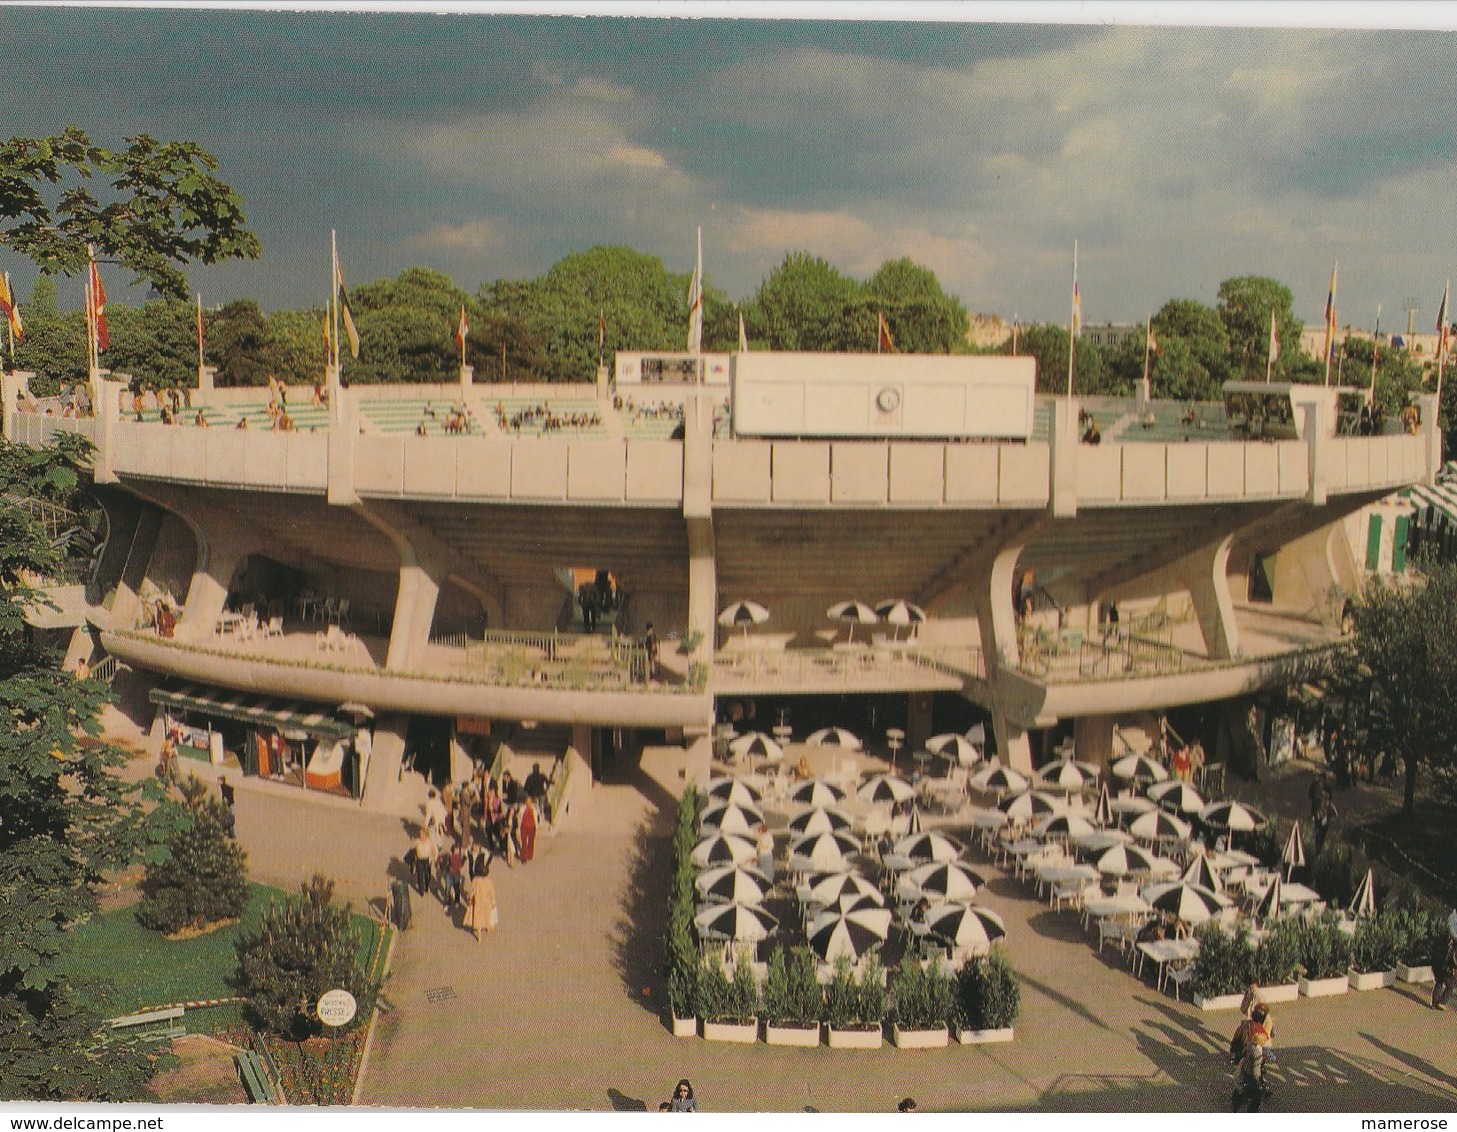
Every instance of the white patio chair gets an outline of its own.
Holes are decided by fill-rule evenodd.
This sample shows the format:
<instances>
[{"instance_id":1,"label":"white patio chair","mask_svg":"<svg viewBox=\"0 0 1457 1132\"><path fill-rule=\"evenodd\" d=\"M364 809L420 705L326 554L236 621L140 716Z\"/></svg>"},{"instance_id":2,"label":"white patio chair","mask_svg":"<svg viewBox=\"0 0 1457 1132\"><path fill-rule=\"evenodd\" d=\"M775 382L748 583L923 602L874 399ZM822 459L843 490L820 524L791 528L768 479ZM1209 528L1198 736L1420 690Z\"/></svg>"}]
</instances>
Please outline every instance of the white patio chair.
<instances>
[{"instance_id":1,"label":"white patio chair","mask_svg":"<svg viewBox=\"0 0 1457 1132\"><path fill-rule=\"evenodd\" d=\"M264 633L265 638L278 637L283 637L283 618L281 614L269 617Z\"/></svg>"}]
</instances>

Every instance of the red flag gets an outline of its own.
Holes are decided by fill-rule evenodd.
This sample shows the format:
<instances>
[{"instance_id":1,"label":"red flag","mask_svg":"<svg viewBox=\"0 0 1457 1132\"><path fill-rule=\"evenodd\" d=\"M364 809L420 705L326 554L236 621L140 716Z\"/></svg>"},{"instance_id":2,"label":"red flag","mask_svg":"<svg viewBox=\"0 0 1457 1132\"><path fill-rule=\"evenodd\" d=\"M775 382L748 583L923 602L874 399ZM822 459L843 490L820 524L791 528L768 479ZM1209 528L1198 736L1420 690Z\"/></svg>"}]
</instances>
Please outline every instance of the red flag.
<instances>
[{"instance_id":1,"label":"red flag","mask_svg":"<svg viewBox=\"0 0 1457 1132\"><path fill-rule=\"evenodd\" d=\"M94 257L89 264L88 300L93 322L97 350L105 350L109 348L109 336L105 314L105 308L107 297Z\"/></svg>"},{"instance_id":2,"label":"red flag","mask_svg":"<svg viewBox=\"0 0 1457 1132\"><path fill-rule=\"evenodd\" d=\"M24 336L23 326L18 306L11 291L8 273L4 273L0 278L0 314L3 314L9 325L14 341L24 341Z\"/></svg>"},{"instance_id":3,"label":"red flag","mask_svg":"<svg viewBox=\"0 0 1457 1132\"><path fill-rule=\"evenodd\" d=\"M469 330L465 307L462 303L458 326L456 332L455 339L457 343L463 351L465 348L465 343Z\"/></svg>"},{"instance_id":4,"label":"red flag","mask_svg":"<svg viewBox=\"0 0 1457 1132\"><path fill-rule=\"evenodd\" d=\"M878 314L878 327L877 352L895 353L895 347L891 333L883 314Z\"/></svg>"}]
</instances>

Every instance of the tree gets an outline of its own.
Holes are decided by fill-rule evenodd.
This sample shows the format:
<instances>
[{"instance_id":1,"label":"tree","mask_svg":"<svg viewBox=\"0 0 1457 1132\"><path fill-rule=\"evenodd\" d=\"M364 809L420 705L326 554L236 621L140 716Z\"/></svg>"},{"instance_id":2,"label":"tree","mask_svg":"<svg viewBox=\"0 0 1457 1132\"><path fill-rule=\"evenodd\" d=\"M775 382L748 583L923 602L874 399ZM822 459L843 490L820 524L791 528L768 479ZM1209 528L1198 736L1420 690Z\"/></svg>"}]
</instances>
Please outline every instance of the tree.
<instances>
[{"instance_id":1,"label":"tree","mask_svg":"<svg viewBox=\"0 0 1457 1132\"><path fill-rule=\"evenodd\" d=\"M898 352L906 353L962 353L968 350L969 315L959 300L946 294L933 271L905 257L886 261L864 285L865 296L885 314Z\"/></svg>"},{"instance_id":2,"label":"tree","mask_svg":"<svg viewBox=\"0 0 1457 1132\"><path fill-rule=\"evenodd\" d=\"M368 1018L378 987L360 964L361 935L351 922L350 908L333 905L333 882L318 874L301 885L299 897L271 905L258 931L239 940L236 946L239 964L236 982L253 1020L268 1031L298 1042L321 1032L322 1026L313 1009L320 995L338 987L352 992L359 1006L354 1026Z\"/></svg>"},{"instance_id":3,"label":"tree","mask_svg":"<svg viewBox=\"0 0 1457 1132\"><path fill-rule=\"evenodd\" d=\"M1064 328L1047 324L1040 324L1022 328L1019 339L1019 353L1034 356L1037 360L1037 392L1049 394L1065 394L1067 389L1069 334ZM1101 353L1091 342L1079 339L1076 348L1076 366L1074 376L1074 394L1094 394L1102 392L1108 384Z\"/></svg>"},{"instance_id":4,"label":"tree","mask_svg":"<svg viewBox=\"0 0 1457 1132\"><path fill-rule=\"evenodd\" d=\"M0 489L0 714L7 722L0 732L0 946L0 1093L6 1099L119 1101L144 1099L152 1065L146 1053L125 1042L98 1048L99 1017L54 969L66 930L96 911L93 887L106 873L134 861L146 845L146 827L134 803L137 789L120 781L115 772L126 760L125 752L98 740L98 715L109 694L104 685L61 672L56 653L33 643L24 629L23 609L44 600L26 578L52 575L59 563L38 525L10 496L42 486L47 497L64 501L78 482L78 449L74 446L48 449L51 469L10 458L12 449L4 445Z\"/></svg>"},{"instance_id":5,"label":"tree","mask_svg":"<svg viewBox=\"0 0 1457 1132\"><path fill-rule=\"evenodd\" d=\"M74 275L86 266L90 245L101 260L121 264L165 296L184 300L189 292L180 268L193 260L208 264L239 258L258 258L262 248L257 238L246 226L238 193L214 175L219 161L193 141L160 142L144 133L126 139L125 149L112 150L93 144L85 130L70 125L61 133L38 138L12 137L0 147L0 242L40 265L44 272ZM107 178L105 203L91 193L95 178Z\"/></svg>"},{"instance_id":6,"label":"tree","mask_svg":"<svg viewBox=\"0 0 1457 1132\"><path fill-rule=\"evenodd\" d=\"M16 347L16 366L39 375L29 383L32 392L42 396L57 393L62 383L83 379L87 371L84 318L80 312L62 312L57 306L57 288L54 279L43 275L36 279L30 303L23 309L25 337Z\"/></svg>"},{"instance_id":7,"label":"tree","mask_svg":"<svg viewBox=\"0 0 1457 1132\"><path fill-rule=\"evenodd\" d=\"M1274 368L1275 380L1288 380L1301 355L1298 345L1304 325L1292 313L1293 296L1289 288L1273 279L1259 276L1241 276L1222 281L1218 291L1218 313L1229 339L1229 376L1244 379L1260 379L1264 377L1268 357L1272 309L1275 313L1280 354Z\"/></svg>"},{"instance_id":8,"label":"tree","mask_svg":"<svg viewBox=\"0 0 1457 1132\"><path fill-rule=\"evenodd\" d=\"M105 363L115 374L129 373L139 385L152 389L189 388L196 385L198 367L195 305L184 301L171 299L151 301L138 308L109 302L107 312L112 342Z\"/></svg>"},{"instance_id":9,"label":"tree","mask_svg":"<svg viewBox=\"0 0 1457 1132\"><path fill-rule=\"evenodd\" d=\"M862 327L846 327L846 309L862 295L860 285L824 260L805 251L790 252L761 284L753 300L759 316L756 321L771 349L793 351L821 351L874 350L875 326L871 325L868 336Z\"/></svg>"},{"instance_id":10,"label":"tree","mask_svg":"<svg viewBox=\"0 0 1457 1132\"><path fill-rule=\"evenodd\" d=\"M1160 351L1151 359L1150 380L1156 396L1185 400L1220 400L1223 382L1230 376L1230 336L1218 311L1194 300L1176 299L1166 302L1152 320L1152 329ZM1265 340L1268 346L1268 315Z\"/></svg>"},{"instance_id":11,"label":"tree","mask_svg":"<svg viewBox=\"0 0 1457 1132\"><path fill-rule=\"evenodd\" d=\"M1457 700L1450 694L1457 676L1457 564L1422 561L1419 574L1410 585L1374 580L1352 601L1350 611L1354 629L1348 645L1337 656L1331 681L1338 697L1357 713L1352 723L1365 734L1372 753L1389 752L1402 762L1405 774L1404 812L1413 813L1418 772L1422 765L1451 765L1457 745Z\"/></svg>"},{"instance_id":12,"label":"tree","mask_svg":"<svg viewBox=\"0 0 1457 1132\"><path fill-rule=\"evenodd\" d=\"M202 928L241 916L247 903L246 854L227 829L224 804L209 795L205 785L194 775L181 784L182 802L165 802L179 811L177 826L166 841L166 857L148 864L142 888L144 894L136 916L145 928L172 934L186 928Z\"/></svg>"}]
</instances>

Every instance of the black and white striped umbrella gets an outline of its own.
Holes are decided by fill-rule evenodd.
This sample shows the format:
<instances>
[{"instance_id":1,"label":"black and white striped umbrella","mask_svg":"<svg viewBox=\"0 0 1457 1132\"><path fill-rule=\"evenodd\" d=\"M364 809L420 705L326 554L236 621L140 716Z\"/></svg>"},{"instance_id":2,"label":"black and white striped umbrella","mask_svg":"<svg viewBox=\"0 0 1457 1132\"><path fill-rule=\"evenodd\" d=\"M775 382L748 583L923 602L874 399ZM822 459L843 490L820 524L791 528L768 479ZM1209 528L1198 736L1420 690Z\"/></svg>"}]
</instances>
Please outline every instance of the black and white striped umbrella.
<instances>
[{"instance_id":1,"label":"black and white striped umbrella","mask_svg":"<svg viewBox=\"0 0 1457 1132\"><path fill-rule=\"evenodd\" d=\"M815 918L809 926L807 935L810 948L823 960L832 963L843 955L853 961L880 946L887 939L893 915L889 909L869 907L845 913L832 911Z\"/></svg>"},{"instance_id":2,"label":"black and white striped umbrella","mask_svg":"<svg viewBox=\"0 0 1457 1132\"><path fill-rule=\"evenodd\" d=\"M759 826L765 823L764 815L755 807L737 803L724 803L711 806L705 809L700 818L700 825L703 833L748 834L758 830Z\"/></svg>"},{"instance_id":3,"label":"black and white striped umbrella","mask_svg":"<svg viewBox=\"0 0 1457 1132\"><path fill-rule=\"evenodd\" d=\"M1266 824L1266 818L1257 811L1237 801L1222 801L1207 806L1200 814L1201 820L1211 827L1233 831L1250 831L1260 828Z\"/></svg>"},{"instance_id":4,"label":"black and white striped umbrella","mask_svg":"<svg viewBox=\"0 0 1457 1132\"><path fill-rule=\"evenodd\" d=\"M729 628L743 626L746 632L749 625L763 623L769 619L770 612L764 605L750 601L737 601L721 611L717 619L719 625Z\"/></svg>"},{"instance_id":5,"label":"black and white striped umbrella","mask_svg":"<svg viewBox=\"0 0 1457 1132\"><path fill-rule=\"evenodd\" d=\"M1106 782L1101 787L1092 815L1092 819L1097 826L1106 827L1115 824L1115 816L1111 804L1111 797Z\"/></svg>"},{"instance_id":6,"label":"black and white striped umbrella","mask_svg":"<svg viewBox=\"0 0 1457 1132\"><path fill-rule=\"evenodd\" d=\"M1080 761L1074 758L1064 758L1055 761L1037 771L1036 776L1040 784L1047 787L1068 791L1081 791L1084 787L1096 784L1099 778L1100 768L1092 764Z\"/></svg>"},{"instance_id":7,"label":"black and white striped umbrella","mask_svg":"<svg viewBox=\"0 0 1457 1132\"><path fill-rule=\"evenodd\" d=\"M888 599L877 604L874 608L874 613L887 624L902 626L917 624L926 621L926 614L923 608L903 599Z\"/></svg>"},{"instance_id":8,"label":"black and white striped umbrella","mask_svg":"<svg viewBox=\"0 0 1457 1132\"><path fill-rule=\"evenodd\" d=\"M819 910L815 913L815 917L831 912L842 914L869 908L884 908L886 904L885 897L877 890L866 892L854 892L846 889L841 895L826 903L817 905Z\"/></svg>"},{"instance_id":9,"label":"black and white striped umbrella","mask_svg":"<svg viewBox=\"0 0 1457 1132\"><path fill-rule=\"evenodd\" d=\"M877 623L879 619L875 610L865 603L857 601L844 601L831 606L827 611L827 618L848 623L850 627L850 638L853 642L854 626L859 625L868 625Z\"/></svg>"},{"instance_id":10,"label":"black and white striped umbrella","mask_svg":"<svg viewBox=\"0 0 1457 1132\"><path fill-rule=\"evenodd\" d=\"M829 905L843 896L881 895L875 885L865 877L853 872L818 872L809 874L806 880L806 903Z\"/></svg>"},{"instance_id":11,"label":"black and white striped umbrella","mask_svg":"<svg viewBox=\"0 0 1457 1132\"><path fill-rule=\"evenodd\" d=\"M1170 814L1156 809L1138 816L1129 826L1129 832L1139 839L1154 841L1169 839L1174 840L1187 840L1192 832L1189 823Z\"/></svg>"},{"instance_id":12,"label":"black and white striped umbrella","mask_svg":"<svg viewBox=\"0 0 1457 1132\"><path fill-rule=\"evenodd\" d=\"M1096 831L1096 825L1080 814L1064 812L1043 818L1034 825L1032 831L1033 836L1040 838L1067 838L1080 835L1090 834Z\"/></svg>"},{"instance_id":13,"label":"black and white striped umbrella","mask_svg":"<svg viewBox=\"0 0 1457 1132\"><path fill-rule=\"evenodd\" d=\"M1228 899L1212 890L1180 881L1148 885L1140 894L1154 909L1168 913L1192 926L1209 920L1229 906Z\"/></svg>"},{"instance_id":14,"label":"black and white striped umbrella","mask_svg":"<svg viewBox=\"0 0 1457 1132\"><path fill-rule=\"evenodd\" d=\"M924 920L930 934L946 942L957 949L978 953L988 951L992 943L1006 936L1005 922L999 914L987 908L965 903L951 903L930 906L926 912Z\"/></svg>"},{"instance_id":15,"label":"black and white striped umbrella","mask_svg":"<svg viewBox=\"0 0 1457 1132\"><path fill-rule=\"evenodd\" d=\"M752 731L733 739L728 746L729 751L737 758L759 758L769 762L777 762L783 759L784 752L782 746L770 736L760 731Z\"/></svg>"},{"instance_id":16,"label":"black and white striped umbrella","mask_svg":"<svg viewBox=\"0 0 1457 1132\"><path fill-rule=\"evenodd\" d=\"M716 777L709 780L706 785L705 792L709 798L721 803L737 803L757 806L763 798L760 791L741 779L732 777Z\"/></svg>"},{"instance_id":17,"label":"black and white striped umbrella","mask_svg":"<svg viewBox=\"0 0 1457 1132\"><path fill-rule=\"evenodd\" d=\"M905 780L898 776L887 774L880 774L872 777L859 787L855 795L860 801L870 803L902 802L914 797L914 788Z\"/></svg>"},{"instance_id":18,"label":"black and white striped umbrella","mask_svg":"<svg viewBox=\"0 0 1457 1132\"><path fill-rule=\"evenodd\" d=\"M1196 853L1179 879L1186 883L1206 888L1223 895L1224 887L1216 872L1210 865L1207 857L1202 853Z\"/></svg>"},{"instance_id":19,"label":"black and white striped umbrella","mask_svg":"<svg viewBox=\"0 0 1457 1132\"><path fill-rule=\"evenodd\" d=\"M962 864L952 861L924 863L905 873L897 880L896 894L906 900L913 901L925 897L938 902L962 902L971 900L984 882L983 878Z\"/></svg>"},{"instance_id":20,"label":"black and white striped umbrella","mask_svg":"<svg viewBox=\"0 0 1457 1132\"><path fill-rule=\"evenodd\" d=\"M1134 844L1120 844L1112 847L1102 852L1094 862L1095 867L1102 876L1119 877L1141 872L1153 874L1159 866L1159 862L1165 862L1171 868L1176 868L1173 864L1150 850Z\"/></svg>"},{"instance_id":21,"label":"black and white striped umbrella","mask_svg":"<svg viewBox=\"0 0 1457 1132\"><path fill-rule=\"evenodd\" d=\"M1305 867L1306 860L1300 824L1298 819L1294 824L1291 834L1283 850L1281 859L1286 869L1286 875L1287 881L1295 869Z\"/></svg>"},{"instance_id":22,"label":"black and white striped umbrella","mask_svg":"<svg viewBox=\"0 0 1457 1132\"><path fill-rule=\"evenodd\" d=\"M1177 780L1169 780L1150 785L1146 795L1162 808L1176 814L1197 815L1203 811L1207 804L1198 792L1188 783Z\"/></svg>"},{"instance_id":23,"label":"black and white striped umbrella","mask_svg":"<svg viewBox=\"0 0 1457 1132\"><path fill-rule=\"evenodd\" d=\"M851 819L843 811L824 808L816 808L800 814L791 819L787 826L792 834L810 834L850 830L852 824Z\"/></svg>"},{"instance_id":24,"label":"black and white striped umbrella","mask_svg":"<svg viewBox=\"0 0 1457 1132\"><path fill-rule=\"evenodd\" d=\"M845 862L852 856L860 852L860 842L854 838L838 832L826 832L801 836L791 843L790 855L808 861L812 865L832 867Z\"/></svg>"},{"instance_id":25,"label":"black and white striped umbrella","mask_svg":"<svg viewBox=\"0 0 1457 1132\"><path fill-rule=\"evenodd\" d=\"M945 733L931 738L926 744L926 749L933 753L947 758L960 766L972 766L982 759L982 748L962 735L954 733Z\"/></svg>"},{"instance_id":26,"label":"black and white striped umbrella","mask_svg":"<svg viewBox=\"0 0 1457 1132\"><path fill-rule=\"evenodd\" d=\"M1125 781L1144 782L1161 782L1167 780L1169 776L1167 769L1160 763L1148 755L1140 754L1130 754L1115 761L1109 770L1114 777Z\"/></svg>"},{"instance_id":27,"label":"black and white striped umbrella","mask_svg":"<svg viewBox=\"0 0 1457 1132\"><path fill-rule=\"evenodd\" d=\"M1042 791L1025 790L1020 793L1005 797L998 802L998 809L1014 819L1026 819L1053 816L1066 812L1068 808L1066 800L1054 794Z\"/></svg>"},{"instance_id":28,"label":"black and white striped umbrella","mask_svg":"<svg viewBox=\"0 0 1457 1132\"><path fill-rule=\"evenodd\" d=\"M837 727L828 727L813 732L806 739L807 744L813 746L831 746L853 751L859 751L862 746L860 739L851 732L845 729Z\"/></svg>"},{"instance_id":29,"label":"black and white striped umbrella","mask_svg":"<svg viewBox=\"0 0 1457 1132\"><path fill-rule=\"evenodd\" d=\"M959 859L964 847L955 839L945 834L933 830L908 834L895 842L893 849L894 854L918 863L947 862Z\"/></svg>"},{"instance_id":30,"label":"black and white striped umbrella","mask_svg":"<svg viewBox=\"0 0 1457 1132\"><path fill-rule=\"evenodd\" d=\"M1255 908L1254 915L1257 921L1262 922L1279 918L1284 914L1283 903L1283 891L1284 883L1277 873L1269 886L1261 897Z\"/></svg>"},{"instance_id":31,"label":"black and white striped umbrella","mask_svg":"<svg viewBox=\"0 0 1457 1132\"><path fill-rule=\"evenodd\" d=\"M737 834L725 833L706 836L696 843L690 854L692 862L701 867L717 864L749 864L757 861L758 855L755 843Z\"/></svg>"},{"instance_id":32,"label":"black and white striped umbrella","mask_svg":"<svg viewBox=\"0 0 1457 1132\"><path fill-rule=\"evenodd\" d=\"M695 916L694 922L701 939L723 939L748 942L765 939L777 929L777 919L760 908L742 904L711 904L700 909Z\"/></svg>"},{"instance_id":33,"label":"black and white striped umbrella","mask_svg":"<svg viewBox=\"0 0 1457 1132\"><path fill-rule=\"evenodd\" d=\"M1028 778L1014 769L998 765L995 760L991 760L970 777L970 785L977 790L991 792L1005 792L1026 791L1030 785Z\"/></svg>"},{"instance_id":34,"label":"black and white striped umbrella","mask_svg":"<svg viewBox=\"0 0 1457 1132\"><path fill-rule=\"evenodd\" d=\"M1130 795L1111 799L1109 808L1112 812L1120 817L1140 815L1151 812L1157 809L1157 804L1149 798L1135 795Z\"/></svg>"},{"instance_id":35,"label":"black and white striped umbrella","mask_svg":"<svg viewBox=\"0 0 1457 1132\"><path fill-rule=\"evenodd\" d=\"M1356 918L1376 916L1376 908L1373 872L1369 867L1349 906L1349 910L1352 916Z\"/></svg>"},{"instance_id":36,"label":"black and white striped umbrella","mask_svg":"<svg viewBox=\"0 0 1457 1132\"><path fill-rule=\"evenodd\" d=\"M793 804L822 808L833 806L843 801L845 797L844 791L834 785L817 780L807 780L795 786L788 797Z\"/></svg>"},{"instance_id":37,"label":"black and white striped umbrella","mask_svg":"<svg viewBox=\"0 0 1457 1132\"><path fill-rule=\"evenodd\" d=\"M758 870L732 865L711 868L700 872L695 878L695 887L704 901L709 902L757 905L762 904L773 886L773 882Z\"/></svg>"}]
</instances>

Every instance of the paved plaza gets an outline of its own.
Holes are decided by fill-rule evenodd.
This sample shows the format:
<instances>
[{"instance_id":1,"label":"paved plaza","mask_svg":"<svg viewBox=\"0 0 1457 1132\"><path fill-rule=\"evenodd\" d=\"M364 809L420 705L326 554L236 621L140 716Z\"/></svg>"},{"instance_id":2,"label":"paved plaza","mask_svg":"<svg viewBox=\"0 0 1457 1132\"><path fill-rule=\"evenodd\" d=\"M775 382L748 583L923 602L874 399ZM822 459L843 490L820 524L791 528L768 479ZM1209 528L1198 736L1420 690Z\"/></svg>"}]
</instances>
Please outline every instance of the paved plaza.
<instances>
[{"instance_id":1,"label":"paved plaza","mask_svg":"<svg viewBox=\"0 0 1457 1132\"><path fill-rule=\"evenodd\" d=\"M664 988L657 972L666 911L671 816L681 784L682 751L655 748L619 780L598 785L560 832L539 838L537 859L527 866L493 868L501 906L501 927L478 944L432 898L414 901L414 927L399 937L361 1096L367 1106L606 1110L656 1108L680 1076L692 1078L704 1110L884 1111L913 1094L923 1110L1216 1111L1227 1104L1231 1082L1221 1053L1238 1018L1230 1012L1203 1014L1136 979L1112 948L1100 957L1071 912L1053 912L1012 879L979 862L991 882L984 902L1006 916L1011 959L1023 978L1023 1010L1014 1044L925 1051L787 1050L673 1038L663 1024ZM1457 1014L1431 1012L1418 990L1397 988L1277 1007L1280 1087L1273 1108L1288 1111L1449 1111L1457 1102ZM290 887L317 869L336 878L340 894L356 903L379 899L408 842L407 822L275 791L239 790L238 827L254 879Z\"/></svg>"}]
</instances>

